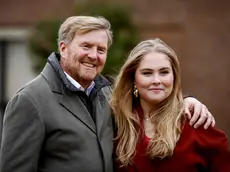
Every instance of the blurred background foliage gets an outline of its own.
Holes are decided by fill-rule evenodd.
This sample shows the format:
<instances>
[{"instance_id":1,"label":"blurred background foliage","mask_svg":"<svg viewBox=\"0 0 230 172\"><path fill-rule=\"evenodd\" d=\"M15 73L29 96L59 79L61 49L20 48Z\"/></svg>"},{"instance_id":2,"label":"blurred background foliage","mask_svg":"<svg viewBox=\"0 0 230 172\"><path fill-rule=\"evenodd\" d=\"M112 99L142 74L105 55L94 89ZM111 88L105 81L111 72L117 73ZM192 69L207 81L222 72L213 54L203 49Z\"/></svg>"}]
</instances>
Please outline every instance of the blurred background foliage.
<instances>
[{"instance_id":1,"label":"blurred background foliage","mask_svg":"<svg viewBox=\"0 0 230 172\"><path fill-rule=\"evenodd\" d=\"M102 73L106 75L112 76L116 74L123 63L129 52L134 46L138 41L138 37L136 28L134 24L130 15L131 13L130 9L123 6L109 4L104 2L102 3L95 2L94 5L91 1L90 4L76 5L72 14L73 15L84 15L103 16L111 22L113 33L113 44L109 49L106 64ZM44 66L47 60L47 57L54 51L58 52L58 48L57 41L58 30L63 20L58 19L42 20L36 25L31 36L29 40L29 49L31 53L30 57L31 57L35 71L40 72Z\"/></svg>"}]
</instances>

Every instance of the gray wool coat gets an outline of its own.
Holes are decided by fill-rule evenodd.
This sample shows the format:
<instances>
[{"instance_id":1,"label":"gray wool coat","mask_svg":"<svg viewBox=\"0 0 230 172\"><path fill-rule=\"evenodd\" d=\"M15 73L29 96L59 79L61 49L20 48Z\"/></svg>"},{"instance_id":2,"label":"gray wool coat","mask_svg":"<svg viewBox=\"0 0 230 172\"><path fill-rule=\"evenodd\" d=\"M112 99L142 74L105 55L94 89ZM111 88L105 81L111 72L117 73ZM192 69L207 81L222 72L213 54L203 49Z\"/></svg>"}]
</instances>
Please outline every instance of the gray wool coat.
<instances>
[{"instance_id":1,"label":"gray wool coat","mask_svg":"<svg viewBox=\"0 0 230 172\"><path fill-rule=\"evenodd\" d=\"M114 135L113 126L111 115L111 109L108 103L108 99L110 92L109 81L99 75L95 81L95 95L91 97L93 104L92 108L95 119L94 121L82 100L79 97L80 90L73 89L71 84L66 79L63 72L60 67L58 61L58 54L52 53L49 60L40 75L17 92L13 98L8 103L4 116L2 135L2 142L0 154L0 171L3 172L113 172L113 161L112 157L113 151L113 139Z\"/></svg>"}]
</instances>

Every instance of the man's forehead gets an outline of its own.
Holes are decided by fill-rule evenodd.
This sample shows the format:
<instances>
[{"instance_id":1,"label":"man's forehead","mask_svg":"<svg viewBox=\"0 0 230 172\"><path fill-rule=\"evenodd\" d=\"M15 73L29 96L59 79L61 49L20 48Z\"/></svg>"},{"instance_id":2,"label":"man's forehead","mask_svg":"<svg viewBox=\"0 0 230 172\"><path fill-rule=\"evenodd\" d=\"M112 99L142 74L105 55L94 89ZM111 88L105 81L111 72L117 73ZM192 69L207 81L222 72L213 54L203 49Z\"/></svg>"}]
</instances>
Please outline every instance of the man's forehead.
<instances>
[{"instance_id":1,"label":"man's forehead","mask_svg":"<svg viewBox=\"0 0 230 172\"><path fill-rule=\"evenodd\" d=\"M97 44L106 48L108 47L108 36L106 32L107 31L101 30L93 30L95 31L91 31L86 33L80 33L76 32L74 40L75 38L77 42L89 44Z\"/></svg>"}]
</instances>

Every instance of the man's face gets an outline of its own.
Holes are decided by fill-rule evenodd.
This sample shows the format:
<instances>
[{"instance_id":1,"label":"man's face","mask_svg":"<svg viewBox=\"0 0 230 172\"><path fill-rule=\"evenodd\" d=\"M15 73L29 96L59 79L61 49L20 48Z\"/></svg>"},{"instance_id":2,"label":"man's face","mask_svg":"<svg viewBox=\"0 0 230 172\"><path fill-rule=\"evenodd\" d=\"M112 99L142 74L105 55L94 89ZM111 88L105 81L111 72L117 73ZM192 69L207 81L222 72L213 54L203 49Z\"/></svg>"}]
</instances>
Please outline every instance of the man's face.
<instances>
[{"instance_id":1,"label":"man's face","mask_svg":"<svg viewBox=\"0 0 230 172\"><path fill-rule=\"evenodd\" d=\"M61 60L61 65L64 71L67 73L81 85L82 87L87 88L99 73L101 73L101 72L104 67L106 61L108 45L107 47L108 39L108 38L105 30L95 30L84 34L77 33L72 41L68 43L67 44L62 41L59 46L60 46Z\"/></svg>"}]
</instances>

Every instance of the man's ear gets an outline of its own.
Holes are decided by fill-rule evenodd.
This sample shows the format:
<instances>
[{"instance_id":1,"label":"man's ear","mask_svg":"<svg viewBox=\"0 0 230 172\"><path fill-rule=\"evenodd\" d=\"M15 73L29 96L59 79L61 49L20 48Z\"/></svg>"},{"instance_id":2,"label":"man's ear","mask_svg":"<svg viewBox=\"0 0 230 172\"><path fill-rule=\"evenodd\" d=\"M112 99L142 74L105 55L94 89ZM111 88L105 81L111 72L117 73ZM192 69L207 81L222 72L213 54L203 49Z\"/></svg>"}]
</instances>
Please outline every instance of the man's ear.
<instances>
[{"instance_id":1,"label":"man's ear","mask_svg":"<svg viewBox=\"0 0 230 172\"><path fill-rule=\"evenodd\" d=\"M66 49L66 45L64 41L61 41L59 44L59 49L61 57L65 58L63 57L65 57Z\"/></svg>"}]
</instances>

